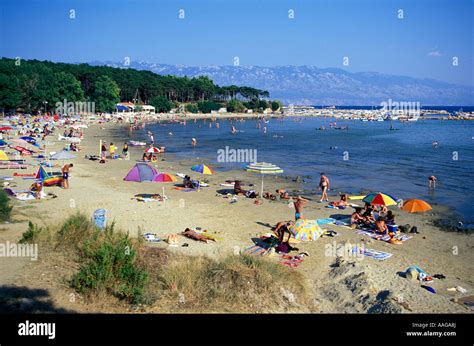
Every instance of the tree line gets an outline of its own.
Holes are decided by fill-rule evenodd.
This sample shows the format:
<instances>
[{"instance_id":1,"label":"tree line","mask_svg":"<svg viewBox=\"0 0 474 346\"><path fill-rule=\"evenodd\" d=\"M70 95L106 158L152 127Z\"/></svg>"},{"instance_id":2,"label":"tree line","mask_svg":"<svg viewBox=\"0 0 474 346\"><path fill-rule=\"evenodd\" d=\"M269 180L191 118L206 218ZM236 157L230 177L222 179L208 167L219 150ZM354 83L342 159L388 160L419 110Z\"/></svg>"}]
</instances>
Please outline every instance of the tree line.
<instances>
[{"instance_id":1,"label":"tree line","mask_svg":"<svg viewBox=\"0 0 474 346\"><path fill-rule=\"evenodd\" d=\"M31 113L47 110L54 112L54 105L65 100L69 102L95 102L95 111L100 112L112 112L117 102L126 101L138 104L150 104L156 107L156 112L166 112L182 103L186 104L185 110L192 112L200 111L206 113L226 106L231 111L242 111L249 109L260 111L269 107L279 109L279 101L268 102L264 99L270 96L268 91L245 86L219 86L206 76L200 76L194 78L158 75L150 71L141 71L129 68L118 68L85 64L54 63L49 61L21 60L2 58L0 62L0 110L7 112L19 110Z\"/></svg>"}]
</instances>

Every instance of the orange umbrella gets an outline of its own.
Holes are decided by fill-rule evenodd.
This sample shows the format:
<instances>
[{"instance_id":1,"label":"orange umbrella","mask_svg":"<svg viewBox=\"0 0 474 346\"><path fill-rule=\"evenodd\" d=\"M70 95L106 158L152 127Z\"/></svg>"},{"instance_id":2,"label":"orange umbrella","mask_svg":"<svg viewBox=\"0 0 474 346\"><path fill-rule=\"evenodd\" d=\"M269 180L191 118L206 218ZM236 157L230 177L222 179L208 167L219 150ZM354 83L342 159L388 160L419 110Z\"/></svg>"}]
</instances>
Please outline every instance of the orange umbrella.
<instances>
[{"instance_id":1,"label":"orange umbrella","mask_svg":"<svg viewBox=\"0 0 474 346\"><path fill-rule=\"evenodd\" d=\"M402 208L401 209L410 213L425 212L432 209L432 207L426 202L422 200L416 199L411 199L406 201L405 201Z\"/></svg>"}]
</instances>

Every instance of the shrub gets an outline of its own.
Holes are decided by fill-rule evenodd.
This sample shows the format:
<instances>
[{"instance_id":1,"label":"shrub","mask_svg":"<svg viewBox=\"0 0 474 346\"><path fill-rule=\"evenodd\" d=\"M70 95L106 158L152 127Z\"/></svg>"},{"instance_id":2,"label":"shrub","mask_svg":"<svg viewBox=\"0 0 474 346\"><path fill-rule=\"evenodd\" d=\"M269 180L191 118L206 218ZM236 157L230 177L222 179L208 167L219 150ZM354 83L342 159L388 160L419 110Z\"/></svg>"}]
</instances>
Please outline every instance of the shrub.
<instances>
[{"instance_id":1,"label":"shrub","mask_svg":"<svg viewBox=\"0 0 474 346\"><path fill-rule=\"evenodd\" d=\"M29 221L28 225L28 229L22 235L22 237L19 242L22 243L30 243L37 242L38 238L40 234L43 230L43 228L41 228Z\"/></svg>"},{"instance_id":2,"label":"shrub","mask_svg":"<svg viewBox=\"0 0 474 346\"><path fill-rule=\"evenodd\" d=\"M10 204L10 201L8 196L6 192L2 190L0 190L0 221L9 221L11 216L11 212L13 208Z\"/></svg>"},{"instance_id":3,"label":"shrub","mask_svg":"<svg viewBox=\"0 0 474 346\"><path fill-rule=\"evenodd\" d=\"M195 104L188 104L185 106L185 110L188 112L193 113L198 113L199 109L198 108Z\"/></svg>"},{"instance_id":4,"label":"shrub","mask_svg":"<svg viewBox=\"0 0 474 346\"><path fill-rule=\"evenodd\" d=\"M148 275L146 271L139 267L136 262L136 258L137 252L128 234L115 233L112 226L103 231L95 230L94 234L84 242L81 248L80 267L79 272L74 275L71 281L71 286L81 293L91 293L105 290L122 299L126 299L132 303L141 303L145 297L145 285L148 279Z\"/></svg>"}]
</instances>

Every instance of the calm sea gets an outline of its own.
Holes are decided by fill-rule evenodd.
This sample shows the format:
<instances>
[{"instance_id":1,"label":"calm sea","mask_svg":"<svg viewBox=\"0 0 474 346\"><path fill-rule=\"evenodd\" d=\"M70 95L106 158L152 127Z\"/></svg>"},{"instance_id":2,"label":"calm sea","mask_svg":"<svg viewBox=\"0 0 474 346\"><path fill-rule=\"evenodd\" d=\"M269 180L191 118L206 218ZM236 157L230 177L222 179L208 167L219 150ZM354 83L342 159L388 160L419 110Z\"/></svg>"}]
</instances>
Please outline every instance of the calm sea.
<instances>
[{"instance_id":1,"label":"calm sea","mask_svg":"<svg viewBox=\"0 0 474 346\"><path fill-rule=\"evenodd\" d=\"M315 190L320 172L325 171L332 183L333 192L342 191L358 194L362 191L382 191L403 199L420 198L430 203L447 205L460 214L466 223L474 222L474 121L446 121L428 120L408 123L392 122L397 131L390 131L391 122L340 121L328 118L300 117L302 118L271 119L258 130L256 120L234 121L233 123L240 132L232 135L230 131L232 123L228 120L220 120L220 128L209 128L209 121L188 121L186 126L175 124L154 124L134 133L133 139L146 139L146 131L151 129L158 144L166 146L168 152L184 158L196 158L197 162L213 164L220 170L241 169L245 163L217 163L217 151L228 146L234 149L256 149L258 161L272 162L285 170L284 174L305 176L304 190ZM315 130L324 124L328 128L331 121L337 121L337 126L346 125L348 130L331 130L321 131ZM428 178L434 174L439 180L435 191L428 190ZM190 145L192 136L198 140L198 146L194 151ZM432 141L439 141L437 149L432 145ZM263 132L263 126L267 127L267 134Z\"/></svg>"}]
</instances>

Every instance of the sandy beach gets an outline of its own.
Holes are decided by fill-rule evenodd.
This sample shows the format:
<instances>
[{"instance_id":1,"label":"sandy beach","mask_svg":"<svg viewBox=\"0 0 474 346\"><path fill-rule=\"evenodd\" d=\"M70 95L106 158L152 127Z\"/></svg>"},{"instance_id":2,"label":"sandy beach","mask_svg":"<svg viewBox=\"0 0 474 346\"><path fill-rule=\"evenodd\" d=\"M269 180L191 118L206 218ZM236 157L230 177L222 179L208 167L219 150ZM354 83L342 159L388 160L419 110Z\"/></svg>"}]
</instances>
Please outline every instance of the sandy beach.
<instances>
[{"instance_id":1,"label":"sandy beach","mask_svg":"<svg viewBox=\"0 0 474 346\"><path fill-rule=\"evenodd\" d=\"M100 139L115 143L120 149L124 139L117 124L93 124L83 131L85 136L71 172L70 189L65 190L58 187L45 187L45 192L55 193L58 198L27 201L14 201L13 222L0 226L0 242L18 242L29 221L42 225L50 225L61 221L78 210L90 216L98 208L106 208L108 222L115 222L117 226L135 238L146 232L152 232L164 240L170 234L182 232L186 228L200 227L218 235L219 241L205 244L179 236L179 247L170 247L163 241L148 246L167 248L172 253L217 257L245 249L253 245L252 239L269 232L278 221L294 219L294 207L287 201L265 201L260 205L254 204L254 200L239 196L235 204L225 196L232 188L218 185L228 179L240 179L246 184L253 184L259 192L260 177L244 171L217 172L213 175L199 176L188 168L200 160L175 160L165 153L158 156L158 161L151 164L159 171L173 174L181 172L206 181L210 185L195 192L185 192L173 189L174 183L146 183L125 182L123 178L141 156L143 148L137 147L131 148L130 160L109 160L104 164L84 159L85 154L98 154ZM310 253L296 270L304 274L310 286L313 304L295 309L300 312L351 313L373 312L418 313L472 313L472 308L455 302L456 298L470 295L474 288L473 267L474 260L473 235L444 231L433 226L430 214L423 216L404 213L392 207L397 216L398 224L410 223L418 226L420 234L409 234L412 238L399 245L372 239L347 227L328 224L321 228L337 231L337 237L323 237L315 241L298 243L297 248ZM2 258L0 277L1 284L27 287L31 289L48 289L55 305L66 310L82 312L124 312L123 307L103 306L86 302L70 302L67 296L74 291L65 285L61 276L73 270L42 256L40 247L38 262L20 258ZM304 209L305 219L339 218L349 216L353 209L338 210L325 208L326 203L318 203L314 198ZM443 274L447 278L440 280L435 279L430 285L436 290L436 294L430 293L417 282L410 281L401 274L411 265L416 265L432 275ZM391 257L382 261L362 256L338 255L336 249L348 243L390 253ZM265 177L265 191L282 188L297 194L301 185L283 176ZM132 199L137 193L164 193L166 201L145 203ZM12 183L16 190L26 189L32 181L16 177ZM58 151L65 144L50 137L53 144L47 151ZM458 286L467 289L467 294L446 290ZM149 306L147 312L160 311L158 306ZM13 175L13 171L4 170L3 176ZM36 172L36 167L29 167L28 173Z\"/></svg>"}]
</instances>

